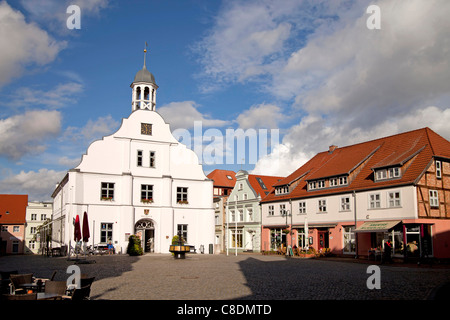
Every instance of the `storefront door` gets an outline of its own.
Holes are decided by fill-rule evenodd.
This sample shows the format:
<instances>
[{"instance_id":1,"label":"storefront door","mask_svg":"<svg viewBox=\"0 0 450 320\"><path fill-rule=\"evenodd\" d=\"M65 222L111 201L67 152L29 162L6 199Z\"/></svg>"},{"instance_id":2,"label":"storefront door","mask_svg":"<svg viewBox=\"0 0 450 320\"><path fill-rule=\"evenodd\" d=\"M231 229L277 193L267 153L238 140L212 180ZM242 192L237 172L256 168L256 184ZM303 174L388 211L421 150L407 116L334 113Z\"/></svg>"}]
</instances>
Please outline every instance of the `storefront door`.
<instances>
[{"instance_id":1,"label":"storefront door","mask_svg":"<svg viewBox=\"0 0 450 320\"><path fill-rule=\"evenodd\" d=\"M328 231L318 231L318 250L329 247L328 246Z\"/></svg>"}]
</instances>

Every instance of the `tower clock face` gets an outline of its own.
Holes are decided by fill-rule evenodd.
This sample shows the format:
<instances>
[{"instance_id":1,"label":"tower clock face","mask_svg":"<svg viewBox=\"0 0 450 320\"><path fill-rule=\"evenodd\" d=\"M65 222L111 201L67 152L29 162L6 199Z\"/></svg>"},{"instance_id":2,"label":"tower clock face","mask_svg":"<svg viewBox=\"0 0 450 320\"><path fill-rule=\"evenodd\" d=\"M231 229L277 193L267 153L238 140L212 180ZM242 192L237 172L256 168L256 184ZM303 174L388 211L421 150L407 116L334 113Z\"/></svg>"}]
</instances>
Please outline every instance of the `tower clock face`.
<instances>
[{"instance_id":1,"label":"tower clock face","mask_svg":"<svg viewBox=\"0 0 450 320\"><path fill-rule=\"evenodd\" d=\"M145 123L141 123L141 134L148 135L152 135L152 124Z\"/></svg>"}]
</instances>

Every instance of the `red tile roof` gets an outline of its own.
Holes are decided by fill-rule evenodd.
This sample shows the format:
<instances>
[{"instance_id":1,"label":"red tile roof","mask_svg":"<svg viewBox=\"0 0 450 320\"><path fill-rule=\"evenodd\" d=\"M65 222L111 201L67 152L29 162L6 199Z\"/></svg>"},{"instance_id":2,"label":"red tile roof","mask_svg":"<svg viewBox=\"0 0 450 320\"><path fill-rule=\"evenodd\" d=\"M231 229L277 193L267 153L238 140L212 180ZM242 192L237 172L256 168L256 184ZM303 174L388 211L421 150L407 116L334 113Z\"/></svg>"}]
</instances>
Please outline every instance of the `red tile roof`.
<instances>
[{"instance_id":1,"label":"red tile roof","mask_svg":"<svg viewBox=\"0 0 450 320\"><path fill-rule=\"evenodd\" d=\"M265 202L298 198L303 198L336 193L347 192L398 185L413 184L417 181L430 163L433 157L441 157L450 159L450 142L440 136L429 128L425 128L416 130L336 149L332 152L327 151L319 153L283 180L279 181L275 186L289 185L299 179L298 185L290 193L276 196L273 191L263 200ZM306 181L351 174L348 185L312 190L308 191ZM374 169L392 166L404 165L407 161L412 161L403 167L403 173L400 178L374 182Z\"/></svg>"},{"instance_id":2,"label":"red tile roof","mask_svg":"<svg viewBox=\"0 0 450 320\"><path fill-rule=\"evenodd\" d=\"M233 188L235 184L236 180L235 176L236 174L234 171L228 170L215 169L210 173L206 176L210 179L214 181L213 185L216 187L226 187ZM231 177L231 179L229 178L227 177Z\"/></svg>"},{"instance_id":3,"label":"red tile roof","mask_svg":"<svg viewBox=\"0 0 450 320\"><path fill-rule=\"evenodd\" d=\"M0 224L25 224L26 220L26 210L28 203L28 195L22 195L0 194Z\"/></svg>"},{"instance_id":4,"label":"red tile roof","mask_svg":"<svg viewBox=\"0 0 450 320\"><path fill-rule=\"evenodd\" d=\"M261 196L261 198L265 198L273 189L273 185L284 178L285 177L271 176L257 175L249 174L248 176L248 180L251 186L254 190L256 194Z\"/></svg>"}]
</instances>

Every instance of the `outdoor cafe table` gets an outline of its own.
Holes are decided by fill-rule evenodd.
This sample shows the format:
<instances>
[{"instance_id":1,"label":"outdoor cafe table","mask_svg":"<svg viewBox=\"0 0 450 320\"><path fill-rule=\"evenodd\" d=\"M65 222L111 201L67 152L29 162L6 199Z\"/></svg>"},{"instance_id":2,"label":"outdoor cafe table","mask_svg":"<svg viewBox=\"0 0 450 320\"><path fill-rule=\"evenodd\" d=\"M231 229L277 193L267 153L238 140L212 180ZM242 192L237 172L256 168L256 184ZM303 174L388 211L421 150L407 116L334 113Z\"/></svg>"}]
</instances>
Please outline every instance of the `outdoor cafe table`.
<instances>
[{"instance_id":1,"label":"outdoor cafe table","mask_svg":"<svg viewBox=\"0 0 450 320\"><path fill-rule=\"evenodd\" d=\"M20 284L19 287L24 289L27 290L31 290L34 292L41 292L44 290L45 286L45 282L37 283L38 282L34 282L32 283L28 283Z\"/></svg>"}]
</instances>

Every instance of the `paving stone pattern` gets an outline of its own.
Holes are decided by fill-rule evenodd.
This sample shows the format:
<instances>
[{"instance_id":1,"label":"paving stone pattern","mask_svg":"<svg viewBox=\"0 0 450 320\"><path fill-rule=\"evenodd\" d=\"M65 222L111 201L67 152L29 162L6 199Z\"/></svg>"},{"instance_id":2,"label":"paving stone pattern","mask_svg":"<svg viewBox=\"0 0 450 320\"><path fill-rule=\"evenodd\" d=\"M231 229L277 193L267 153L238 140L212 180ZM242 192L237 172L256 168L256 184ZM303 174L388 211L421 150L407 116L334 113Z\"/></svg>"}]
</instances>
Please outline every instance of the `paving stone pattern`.
<instances>
[{"instance_id":1,"label":"paving stone pattern","mask_svg":"<svg viewBox=\"0 0 450 320\"><path fill-rule=\"evenodd\" d=\"M218 255L188 254L185 260L175 259L169 254L148 254L143 256L133 257L127 255L97 256L87 257L88 261L96 262L78 264L82 273L96 278L91 290L91 299L98 300L326 300L429 300L437 288L450 282L450 268L421 266L411 267L399 265L379 265L381 289L368 289L367 280L372 273L367 273L368 263L354 263L330 258L312 259L289 258L278 256L265 256L260 254ZM32 272L39 277L50 277L53 271L58 271L55 280L66 280L70 275L66 273L67 267L76 263L64 257L24 256L0 256L0 270L17 270L21 273Z\"/></svg>"}]
</instances>

